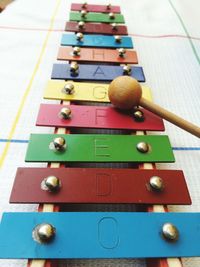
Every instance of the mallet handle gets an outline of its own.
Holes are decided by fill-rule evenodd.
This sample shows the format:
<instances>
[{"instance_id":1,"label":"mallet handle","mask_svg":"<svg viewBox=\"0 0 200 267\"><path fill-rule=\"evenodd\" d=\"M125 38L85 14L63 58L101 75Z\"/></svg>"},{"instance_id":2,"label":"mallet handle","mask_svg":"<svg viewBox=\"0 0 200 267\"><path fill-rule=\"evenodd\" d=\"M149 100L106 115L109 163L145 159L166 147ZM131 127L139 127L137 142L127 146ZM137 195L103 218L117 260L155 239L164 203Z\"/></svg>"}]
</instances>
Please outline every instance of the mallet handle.
<instances>
[{"instance_id":1,"label":"mallet handle","mask_svg":"<svg viewBox=\"0 0 200 267\"><path fill-rule=\"evenodd\" d=\"M197 126L189 122L174 114L173 113L166 110L158 105L154 104L154 103L143 98L141 98L140 101L139 105L156 114L164 119L189 132L199 138L200 138L200 128Z\"/></svg>"}]
</instances>

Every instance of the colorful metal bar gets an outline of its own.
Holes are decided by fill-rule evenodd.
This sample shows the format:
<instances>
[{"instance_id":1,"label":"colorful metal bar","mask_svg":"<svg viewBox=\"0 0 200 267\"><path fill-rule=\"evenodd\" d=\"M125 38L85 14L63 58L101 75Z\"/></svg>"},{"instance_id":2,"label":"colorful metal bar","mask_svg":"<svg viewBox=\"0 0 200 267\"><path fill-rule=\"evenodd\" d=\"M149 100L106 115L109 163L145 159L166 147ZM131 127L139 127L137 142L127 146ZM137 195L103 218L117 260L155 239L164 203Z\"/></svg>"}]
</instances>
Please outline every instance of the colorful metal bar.
<instances>
[{"instance_id":1,"label":"colorful metal bar","mask_svg":"<svg viewBox=\"0 0 200 267\"><path fill-rule=\"evenodd\" d=\"M31 134L25 160L27 162L99 162L174 162L174 157L168 137L163 135L161 136L144 136L122 135L107 135L101 134L99 135L83 134L63 135L49 134ZM61 151L54 151L49 148L50 145L56 137L64 137L66 144L66 148ZM139 142L146 142L150 150L146 153L138 152L137 145Z\"/></svg>"},{"instance_id":2,"label":"colorful metal bar","mask_svg":"<svg viewBox=\"0 0 200 267\"><path fill-rule=\"evenodd\" d=\"M114 17L110 17L109 14L97 13L89 12L86 16L82 16L80 12L70 12L70 15L69 20L72 21L78 21L91 22L95 22L112 23L125 23L124 16L120 14L114 14Z\"/></svg>"},{"instance_id":3,"label":"colorful metal bar","mask_svg":"<svg viewBox=\"0 0 200 267\"><path fill-rule=\"evenodd\" d=\"M78 102L79 101L106 102L107 103L109 102L108 93L108 86L110 85L103 83L99 83L77 82L67 81L57 80L49 80L45 88L44 97L46 99L66 100ZM146 86L142 86L142 96L147 99L151 99L150 89ZM63 89L67 84L72 84L74 87L74 92L70 94L66 94Z\"/></svg>"},{"instance_id":4,"label":"colorful metal bar","mask_svg":"<svg viewBox=\"0 0 200 267\"><path fill-rule=\"evenodd\" d=\"M72 46L87 47L91 47L110 48L133 48L133 45L132 38L127 36L123 36L121 37L121 41L119 42L116 41L114 36L102 35L98 35L92 34L94 35L89 34L85 34L82 40L81 41L77 40L77 36L74 34L64 34L62 35L61 44L63 46Z\"/></svg>"},{"instance_id":5,"label":"colorful metal bar","mask_svg":"<svg viewBox=\"0 0 200 267\"><path fill-rule=\"evenodd\" d=\"M70 70L70 64L54 64L51 76L52 79L76 80L89 81L87 80L94 81L111 81L117 77L120 76L124 75L123 72L123 67L121 66L98 65L89 65L79 64L79 70L76 74ZM136 79L140 82L145 82L145 78L142 67L137 67L133 66L135 67L131 67L131 72L130 76Z\"/></svg>"},{"instance_id":6,"label":"colorful metal bar","mask_svg":"<svg viewBox=\"0 0 200 267\"><path fill-rule=\"evenodd\" d=\"M127 50L124 56L119 56L119 51L117 50L109 49L105 49L85 48L81 48L81 50L79 54L78 55L74 54L73 49L72 47L65 47L61 46L59 49L57 59L60 60L74 61L95 62L115 63L122 64L136 64L138 63L137 54L135 51L131 50Z\"/></svg>"},{"instance_id":7,"label":"colorful metal bar","mask_svg":"<svg viewBox=\"0 0 200 267\"><path fill-rule=\"evenodd\" d=\"M191 201L183 173L182 171L174 170L154 170L120 169L111 169L101 168L102 169L91 168L18 168L10 199L10 203L124 203L147 204L191 204ZM42 190L42 183L48 176L54 176L58 178L61 184L60 189L55 192L51 192L47 190ZM161 178L163 182L163 189L160 191L151 189L150 182L150 178L157 176Z\"/></svg>"},{"instance_id":8,"label":"colorful metal bar","mask_svg":"<svg viewBox=\"0 0 200 267\"><path fill-rule=\"evenodd\" d=\"M86 5L79 3L72 3L71 6L71 10L73 11L77 11L86 10L87 12L91 12L108 13L112 12L115 13L121 13L120 7L118 6L108 5L110 6L106 5L100 5L86 4Z\"/></svg>"},{"instance_id":9,"label":"colorful metal bar","mask_svg":"<svg viewBox=\"0 0 200 267\"><path fill-rule=\"evenodd\" d=\"M111 24L105 23L85 23L84 27L79 27L77 22L74 22L70 21L66 23L65 30L71 32L79 32L93 34L99 34L118 35L128 35L127 27L124 25L115 25L114 28Z\"/></svg>"},{"instance_id":10,"label":"colorful metal bar","mask_svg":"<svg viewBox=\"0 0 200 267\"><path fill-rule=\"evenodd\" d=\"M75 105L69 105L41 104L36 124L38 126L56 127L75 128L94 128L111 129L134 130L162 131L164 131L164 126L163 122L161 118L146 110L140 109L144 115L144 121L139 121L136 119L134 119L133 111L121 111L112 107L97 106ZM71 113L68 118L63 118L60 113L62 108L67 108Z\"/></svg>"},{"instance_id":11,"label":"colorful metal bar","mask_svg":"<svg viewBox=\"0 0 200 267\"><path fill-rule=\"evenodd\" d=\"M80 258L139 258L172 257L192 257L200 256L199 242L200 238L199 224L200 220L200 213L153 213L113 212L89 212L29 213L24 212L15 213L4 213L0 227L0 258L13 258L60 259L69 258L67 259ZM55 237L47 244L42 244L35 241L32 236L35 227L43 223L50 223L55 229ZM176 226L179 232L179 239L175 242L167 241L162 234L162 228L165 223L171 223Z\"/></svg>"}]
</instances>

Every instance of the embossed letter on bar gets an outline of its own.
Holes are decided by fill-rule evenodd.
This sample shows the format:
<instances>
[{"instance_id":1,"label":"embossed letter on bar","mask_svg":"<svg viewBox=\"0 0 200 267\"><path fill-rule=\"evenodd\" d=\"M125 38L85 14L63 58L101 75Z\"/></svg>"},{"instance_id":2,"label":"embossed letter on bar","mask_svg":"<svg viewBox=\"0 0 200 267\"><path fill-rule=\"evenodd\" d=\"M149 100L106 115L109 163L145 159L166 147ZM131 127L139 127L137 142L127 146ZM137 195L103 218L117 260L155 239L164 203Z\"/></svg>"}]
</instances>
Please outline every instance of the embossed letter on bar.
<instances>
[{"instance_id":1,"label":"embossed letter on bar","mask_svg":"<svg viewBox=\"0 0 200 267\"><path fill-rule=\"evenodd\" d=\"M46 86L44 94L44 98L47 99L65 100L70 101L76 101L74 102L81 101L103 102L109 103L110 101L108 97L108 88L109 84L103 83L80 82L65 81L59 80L49 80ZM149 87L143 86L142 87L142 96L147 99L151 100L151 96ZM69 88L67 87L74 88L70 92L68 91L66 92L65 88Z\"/></svg>"},{"instance_id":2,"label":"embossed letter on bar","mask_svg":"<svg viewBox=\"0 0 200 267\"><path fill-rule=\"evenodd\" d=\"M87 64L89 65L79 64L78 72L73 72L72 73L70 64L54 64L51 76L52 79L76 80L82 80L89 81L87 80L96 81L111 81L117 77L125 74L122 66L117 66L99 65L95 65ZM136 79L140 82L145 82L145 78L142 67L139 67L131 66L130 76Z\"/></svg>"},{"instance_id":3,"label":"embossed letter on bar","mask_svg":"<svg viewBox=\"0 0 200 267\"><path fill-rule=\"evenodd\" d=\"M114 129L133 130L164 131L164 125L162 119L150 112L144 109L138 109L130 111L121 111L112 107L97 106L75 105L69 105L41 104L36 124L38 126L45 126L75 128L99 128ZM142 114L141 120L136 116L138 111ZM63 116L61 115L63 110Z\"/></svg>"},{"instance_id":4,"label":"embossed letter on bar","mask_svg":"<svg viewBox=\"0 0 200 267\"><path fill-rule=\"evenodd\" d=\"M70 135L64 134L31 134L25 160L28 162L174 162L174 158L171 146L168 137L163 135L158 136L148 135L141 136L125 135L107 135L101 134L97 135L85 134L74 134Z\"/></svg>"},{"instance_id":5,"label":"embossed letter on bar","mask_svg":"<svg viewBox=\"0 0 200 267\"><path fill-rule=\"evenodd\" d=\"M127 50L123 56L120 56L120 51L112 49L105 49L85 48L81 48L79 53L75 53L74 51L76 51L75 48L69 47L65 47L61 46L59 49L57 59L60 60L74 61L95 62L118 63L121 64L137 64L138 62L137 55L135 51L131 50Z\"/></svg>"},{"instance_id":6,"label":"embossed letter on bar","mask_svg":"<svg viewBox=\"0 0 200 267\"><path fill-rule=\"evenodd\" d=\"M192 204L184 177L183 172L178 170L142 170L132 169L80 168L18 168L10 199L10 203L125 203L148 204ZM59 190L53 191L47 188L42 187L44 181L48 180L48 178L53 176L59 180L60 186ZM162 181L162 187L160 190L152 187L151 182L155 177L159 177ZM176 183L176 188L173 184ZM179 188L177 193L177 187Z\"/></svg>"},{"instance_id":7,"label":"embossed letter on bar","mask_svg":"<svg viewBox=\"0 0 200 267\"><path fill-rule=\"evenodd\" d=\"M0 258L37 259L42 259L103 258L148 258L183 257L200 256L199 244L200 236L199 225L200 217L200 213L169 213L125 212L40 212L27 213L27 212L4 213L0 226ZM38 228L43 222L51 226L53 237L47 244L41 244L36 238L36 232ZM164 237L164 227L167 223L171 223L175 228L178 235L177 240L173 242Z\"/></svg>"}]
</instances>

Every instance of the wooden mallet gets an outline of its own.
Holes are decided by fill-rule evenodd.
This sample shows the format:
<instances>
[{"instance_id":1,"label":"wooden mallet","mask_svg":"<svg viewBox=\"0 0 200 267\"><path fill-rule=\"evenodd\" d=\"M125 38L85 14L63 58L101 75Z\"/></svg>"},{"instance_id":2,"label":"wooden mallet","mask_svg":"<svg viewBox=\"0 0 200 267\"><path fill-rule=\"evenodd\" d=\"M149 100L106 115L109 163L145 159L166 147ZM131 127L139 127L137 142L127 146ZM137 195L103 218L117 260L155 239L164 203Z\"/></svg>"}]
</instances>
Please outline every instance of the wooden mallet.
<instances>
[{"instance_id":1,"label":"wooden mallet","mask_svg":"<svg viewBox=\"0 0 200 267\"><path fill-rule=\"evenodd\" d=\"M193 124L168 111L152 102L147 100L142 97L142 89L139 83L134 79L128 76L119 76L110 83L108 92L109 98L112 104L116 107L120 109L130 109L136 106L141 106L163 118L168 121L185 130L198 137L200 137L200 128Z\"/></svg>"}]
</instances>

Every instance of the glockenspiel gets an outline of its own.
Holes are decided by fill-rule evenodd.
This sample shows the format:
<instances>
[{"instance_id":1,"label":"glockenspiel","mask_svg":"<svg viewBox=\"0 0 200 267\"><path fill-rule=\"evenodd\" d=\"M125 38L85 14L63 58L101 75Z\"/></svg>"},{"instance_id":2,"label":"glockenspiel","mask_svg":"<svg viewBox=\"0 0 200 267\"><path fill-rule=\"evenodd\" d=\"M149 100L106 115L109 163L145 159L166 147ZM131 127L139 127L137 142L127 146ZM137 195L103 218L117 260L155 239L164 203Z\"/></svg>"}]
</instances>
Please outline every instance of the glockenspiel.
<instances>
[{"instance_id":1,"label":"glockenspiel","mask_svg":"<svg viewBox=\"0 0 200 267\"><path fill-rule=\"evenodd\" d=\"M57 58L68 63L57 63L53 65L51 80L47 83L44 94L45 99L61 100L59 104L41 104L36 121L36 126L54 127L54 134L31 134L25 158L25 162L47 162L47 167L18 167L10 198L10 203L35 203L40 204L38 212L32 213L21 212L15 213L4 213L0 227L0 258L28 259L28 267L49 267L58 266L60 259L116 259L147 258L147 267L178 267L182 266L180 257L200 257L199 240L200 213L169 213L166 205L191 205L191 200L183 172L178 170L157 169L156 163L174 162L175 160L168 135L149 134L149 132L164 131L163 120L146 109L139 107L124 111L115 108L109 103L108 92L109 82L121 75L133 77L141 82L145 82L143 67L132 65L138 63L137 53L133 49L132 39L128 36L124 18L119 6L107 5L91 5L86 3L71 5L70 20L66 25L65 30L70 32L62 36ZM112 211L87 211L88 207L103 204L109 207L122 204L126 207L135 203L131 211L116 212ZM142 96L152 102L151 91L145 84L142 88Z\"/></svg>"}]
</instances>

